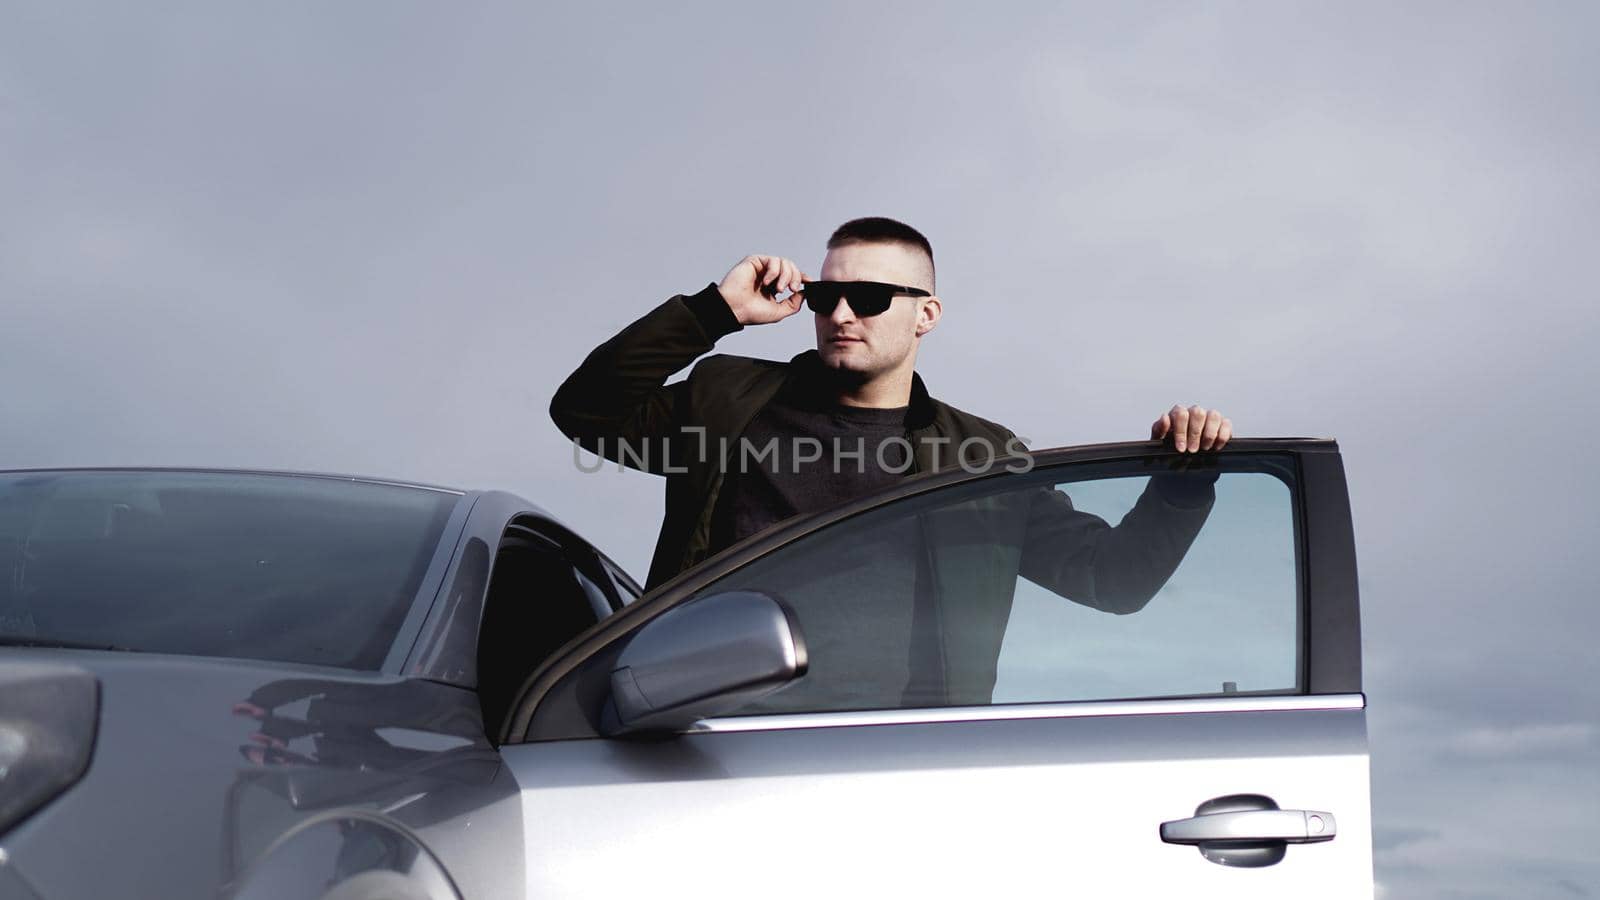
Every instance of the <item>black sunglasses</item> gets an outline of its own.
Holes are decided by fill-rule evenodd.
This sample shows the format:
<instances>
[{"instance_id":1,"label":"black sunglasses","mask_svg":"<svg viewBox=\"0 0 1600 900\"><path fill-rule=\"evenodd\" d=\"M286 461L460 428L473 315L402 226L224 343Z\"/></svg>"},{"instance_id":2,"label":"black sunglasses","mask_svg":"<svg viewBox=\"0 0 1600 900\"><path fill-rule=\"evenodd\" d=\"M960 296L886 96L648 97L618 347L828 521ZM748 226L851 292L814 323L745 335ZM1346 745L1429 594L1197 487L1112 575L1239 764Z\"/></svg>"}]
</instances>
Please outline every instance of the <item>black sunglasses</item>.
<instances>
[{"instance_id":1,"label":"black sunglasses","mask_svg":"<svg viewBox=\"0 0 1600 900\"><path fill-rule=\"evenodd\" d=\"M932 296L931 292L915 287L870 281L812 281L804 284L802 292L807 305L813 312L824 315L831 315L841 298L847 298L851 309L857 316L866 317L879 315L888 309L896 295L907 295L918 297Z\"/></svg>"}]
</instances>

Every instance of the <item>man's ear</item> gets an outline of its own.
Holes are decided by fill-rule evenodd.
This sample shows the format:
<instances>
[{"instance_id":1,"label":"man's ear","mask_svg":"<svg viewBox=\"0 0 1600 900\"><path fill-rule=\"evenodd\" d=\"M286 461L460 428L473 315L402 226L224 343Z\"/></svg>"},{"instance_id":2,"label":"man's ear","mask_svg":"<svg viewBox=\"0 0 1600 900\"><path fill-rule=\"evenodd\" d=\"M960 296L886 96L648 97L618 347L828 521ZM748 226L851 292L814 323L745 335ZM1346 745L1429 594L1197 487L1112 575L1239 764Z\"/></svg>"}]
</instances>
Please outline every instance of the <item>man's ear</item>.
<instances>
[{"instance_id":1,"label":"man's ear","mask_svg":"<svg viewBox=\"0 0 1600 900\"><path fill-rule=\"evenodd\" d=\"M942 303L936 295L921 299L919 306L915 336L920 337L934 329L942 315Z\"/></svg>"}]
</instances>

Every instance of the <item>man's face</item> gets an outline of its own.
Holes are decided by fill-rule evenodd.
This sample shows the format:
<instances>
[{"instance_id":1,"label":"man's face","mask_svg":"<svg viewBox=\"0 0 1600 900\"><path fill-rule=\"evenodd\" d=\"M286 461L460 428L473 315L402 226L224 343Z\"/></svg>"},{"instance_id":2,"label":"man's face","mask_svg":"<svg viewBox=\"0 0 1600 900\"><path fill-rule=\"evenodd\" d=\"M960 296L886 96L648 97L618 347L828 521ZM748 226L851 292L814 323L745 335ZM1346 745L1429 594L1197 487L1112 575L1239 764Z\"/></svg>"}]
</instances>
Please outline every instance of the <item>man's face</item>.
<instances>
[{"instance_id":1,"label":"man's face","mask_svg":"<svg viewBox=\"0 0 1600 900\"><path fill-rule=\"evenodd\" d=\"M936 313L931 318L923 306L931 299L897 295L883 314L861 318L850 308L848 294L835 308L831 315L814 314L819 355L829 368L871 378L900 366L913 356L919 334L931 330ZM821 281L873 281L910 286L932 291L930 266L926 257L916 250L897 243L852 243L829 249L823 262Z\"/></svg>"}]
</instances>

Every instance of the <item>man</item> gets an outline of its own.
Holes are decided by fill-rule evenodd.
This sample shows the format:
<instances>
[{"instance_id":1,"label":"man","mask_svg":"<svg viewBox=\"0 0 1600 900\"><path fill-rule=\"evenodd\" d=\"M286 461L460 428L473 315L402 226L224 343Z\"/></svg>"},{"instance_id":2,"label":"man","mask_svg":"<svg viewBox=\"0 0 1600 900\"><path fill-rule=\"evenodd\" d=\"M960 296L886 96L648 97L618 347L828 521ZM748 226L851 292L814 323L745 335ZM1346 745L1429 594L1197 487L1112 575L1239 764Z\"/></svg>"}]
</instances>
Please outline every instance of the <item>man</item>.
<instances>
[{"instance_id":1,"label":"man","mask_svg":"<svg viewBox=\"0 0 1600 900\"><path fill-rule=\"evenodd\" d=\"M783 519L829 507L906 477L983 460L1010 464L1023 448L1012 431L933 399L914 369L922 340L937 327L942 313L931 246L917 230L890 218L861 218L841 225L829 239L820 279L813 280L788 258L750 255L698 294L674 296L595 349L557 390L549 411L559 428L579 445L608 459L666 476L666 511L647 580L650 588L728 546ZM1058 490L1033 491L1003 514L1025 520L1030 538L1005 578L967 585L959 599L907 600L902 616L931 617L963 632L964 648L936 664L939 696L985 703L1017 573L1076 601L1110 611L1127 612L1141 607L1173 571L1209 511L1212 479L1157 477L1117 528L1078 510ZM813 309L817 346L786 363L723 355L702 359L684 380L668 385L667 378L712 349L717 340L744 327L773 323L798 313L803 303ZM1214 409L1175 406L1153 423L1150 435L1188 453L1221 448L1231 439L1232 423ZM1063 542L1105 545L1089 571L1063 562L1081 555L1058 553ZM971 573L923 572L927 581L958 585ZM1150 546L1166 548L1152 565Z\"/></svg>"}]
</instances>

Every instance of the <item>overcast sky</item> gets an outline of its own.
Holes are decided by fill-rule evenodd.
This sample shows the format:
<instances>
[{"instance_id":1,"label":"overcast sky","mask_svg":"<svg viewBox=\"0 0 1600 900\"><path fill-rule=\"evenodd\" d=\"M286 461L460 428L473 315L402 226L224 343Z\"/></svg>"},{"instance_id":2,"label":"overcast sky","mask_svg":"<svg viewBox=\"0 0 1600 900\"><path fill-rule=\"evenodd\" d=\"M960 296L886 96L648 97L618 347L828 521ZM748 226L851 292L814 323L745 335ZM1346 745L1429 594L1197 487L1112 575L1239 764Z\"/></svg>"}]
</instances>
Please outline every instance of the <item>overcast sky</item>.
<instances>
[{"instance_id":1,"label":"overcast sky","mask_svg":"<svg viewBox=\"0 0 1600 900\"><path fill-rule=\"evenodd\" d=\"M1244 436L1337 436L1349 471L1361 562L1378 877L1386 898L1600 897L1600 696L1593 558L1597 534L1595 261L1600 255L1600 7L1588 3L946 5L662 5L544 10L437 3L104 4L0 3L0 467L113 464L252 466L353 472L518 491L545 504L642 578L659 521L661 484L644 475L581 475L545 410L554 387L592 346L670 294L698 290L748 252L789 254L815 273L828 232L845 218L882 213L911 221L934 241L946 314L918 366L935 396L1011 427L1037 447L1146 437L1150 420L1175 401L1223 407ZM719 351L785 358L813 344L809 315L726 338Z\"/></svg>"}]
</instances>

